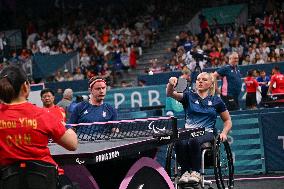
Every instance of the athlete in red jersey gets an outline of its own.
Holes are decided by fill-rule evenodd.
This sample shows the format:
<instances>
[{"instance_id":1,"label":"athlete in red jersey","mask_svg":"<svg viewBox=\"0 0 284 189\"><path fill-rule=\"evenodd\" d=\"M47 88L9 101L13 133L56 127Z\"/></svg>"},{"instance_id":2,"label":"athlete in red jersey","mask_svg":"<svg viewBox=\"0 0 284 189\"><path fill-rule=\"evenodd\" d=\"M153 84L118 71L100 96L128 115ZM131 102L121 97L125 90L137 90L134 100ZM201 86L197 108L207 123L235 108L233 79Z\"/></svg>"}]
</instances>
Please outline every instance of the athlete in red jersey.
<instances>
[{"instance_id":1,"label":"athlete in red jersey","mask_svg":"<svg viewBox=\"0 0 284 189\"><path fill-rule=\"evenodd\" d=\"M284 75L280 73L280 70L278 66L276 66L273 70L274 75L271 78L269 88L269 92L273 94L282 93L284 94Z\"/></svg>"},{"instance_id":2,"label":"athlete in red jersey","mask_svg":"<svg viewBox=\"0 0 284 189\"><path fill-rule=\"evenodd\" d=\"M16 66L7 66L0 74L0 99L3 103L0 107L0 166L6 166L18 161L33 160L39 160L57 165L52 158L49 150L47 146L49 137L51 138L60 145L69 150L76 150L78 143L76 133L71 129L66 129L63 122L58 118L57 118L51 113L42 108L37 107L26 101L30 91L30 86L25 73L22 69Z\"/></svg>"},{"instance_id":3,"label":"athlete in red jersey","mask_svg":"<svg viewBox=\"0 0 284 189\"><path fill-rule=\"evenodd\" d=\"M57 117L61 120L65 122L66 122L66 114L64 109L63 108L56 105L54 103L55 98L54 93L51 89L47 88L46 88L42 90L40 94L42 102L43 102L43 107L48 109L48 111L55 115Z\"/></svg>"},{"instance_id":4,"label":"athlete in red jersey","mask_svg":"<svg viewBox=\"0 0 284 189\"><path fill-rule=\"evenodd\" d=\"M246 107L249 109L255 109L257 104L256 97L256 93L257 89L259 91L258 87L259 85L257 81L253 76L253 70L249 70L248 73L247 77L244 80L246 87L246 93L247 91L246 100Z\"/></svg>"},{"instance_id":5,"label":"athlete in red jersey","mask_svg":"<svg viewBox=\"0 0 284 189\"><path fill-rule=\"evenodd\" d=\"M244 81L246 86L246 92L249 93L255 93L257 89L258 85L259 86L257 81L256 80L253 76L249 76L247 77L246 77Z\"/></svg>"}]
</instances>

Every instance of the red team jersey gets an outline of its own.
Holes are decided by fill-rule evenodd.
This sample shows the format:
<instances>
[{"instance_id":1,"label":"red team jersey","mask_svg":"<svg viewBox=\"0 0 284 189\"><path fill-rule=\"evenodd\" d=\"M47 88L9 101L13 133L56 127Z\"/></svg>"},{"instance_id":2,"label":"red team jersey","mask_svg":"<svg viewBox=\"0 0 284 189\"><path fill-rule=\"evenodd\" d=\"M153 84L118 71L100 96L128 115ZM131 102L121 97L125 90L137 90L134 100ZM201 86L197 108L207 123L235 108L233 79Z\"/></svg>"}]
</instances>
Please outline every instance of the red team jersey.
<instances>
[{"instance_id":1,"label":"red team jersey","mask_svg":"<svg viewBox=\"0 0 284 189\"><path fill-rule=\"evenodd\" d=\"M272 94L279 93L284 93L284 75L279 73L278 73L276 74L275 74L272 76L270 81L270 85L272 85Z\"/></svg>"},{"instance_id":2,"label":"red team jersey","mask_svg":"<svg viewBox=\"0 0 284 189\"><path fill-rule=\"evenodd\" d=\"M12 105L0 104L0 166L8 165L20 160L38 160L51 163L56 165L55 161L52 158L48 147L47 147L49 138L51 138L55 141L58 141L64 134L66 130L64 123L49 112L44 109L31 104L31 103L26 102L24 103Z\"/></svg>"},{"instance_id":3,"label":"red team jersey","mask_svg":"<svg viewBox=\"0 0 284 189\"><path fill-rule=\"evenodd\" d=\"M53 106L49 108L46 108L46 109L61 120L65 122L66 122L66 114L64 108L60 107L56 105Z\"/></svg>"},{"instance_id":4,"label":"red team jersey","mask_svg":"<svg viewBox=\"0 0 284 189\"><path fill-rule=\"evenodd\" d=\"M244 80L246 87L247 94L248 93L256 93L257 88L259 85L257 81L254 77L246 77Z\"/></svg>"}]
</instances>

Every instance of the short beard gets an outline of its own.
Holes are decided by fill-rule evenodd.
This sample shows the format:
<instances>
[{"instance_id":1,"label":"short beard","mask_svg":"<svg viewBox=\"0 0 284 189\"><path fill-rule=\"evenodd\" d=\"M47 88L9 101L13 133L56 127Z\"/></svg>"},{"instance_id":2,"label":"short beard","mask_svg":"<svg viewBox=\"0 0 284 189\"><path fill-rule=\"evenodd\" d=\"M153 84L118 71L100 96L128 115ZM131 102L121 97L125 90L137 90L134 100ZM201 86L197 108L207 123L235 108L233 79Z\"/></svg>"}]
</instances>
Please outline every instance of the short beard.
<instances>
[{"instance_id":1,"label":"short beard","mask_svg":"<svg viewBox=\"0 0 284 189\"><path fill-rule=\"evenodd\" d=\"M103 103L104 99L105 98L102 99L96 98L92 97L94 98L90 98L90 103L94 105L99 105Z\"/></svg>"}]
</instances>

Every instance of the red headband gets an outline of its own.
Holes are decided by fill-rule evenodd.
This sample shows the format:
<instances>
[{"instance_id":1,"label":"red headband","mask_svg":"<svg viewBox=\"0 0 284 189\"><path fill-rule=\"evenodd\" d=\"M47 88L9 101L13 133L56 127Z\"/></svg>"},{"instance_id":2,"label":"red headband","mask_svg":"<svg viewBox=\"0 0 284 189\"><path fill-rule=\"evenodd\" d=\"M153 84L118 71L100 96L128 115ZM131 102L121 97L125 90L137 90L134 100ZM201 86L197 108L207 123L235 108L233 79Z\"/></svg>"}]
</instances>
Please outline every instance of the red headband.
<instances>
[{"instance_id":1,"label":"red headband","mask_svg":"<svg viewBox=\"0 0 284 189\"><path fill-rule=\"evenodd\" d=\"M90 83L89 87L92 88L93 85L97 82L104 82L106 84L105 80L101 79L96 79Z\"/></svg>"}]
</instances>

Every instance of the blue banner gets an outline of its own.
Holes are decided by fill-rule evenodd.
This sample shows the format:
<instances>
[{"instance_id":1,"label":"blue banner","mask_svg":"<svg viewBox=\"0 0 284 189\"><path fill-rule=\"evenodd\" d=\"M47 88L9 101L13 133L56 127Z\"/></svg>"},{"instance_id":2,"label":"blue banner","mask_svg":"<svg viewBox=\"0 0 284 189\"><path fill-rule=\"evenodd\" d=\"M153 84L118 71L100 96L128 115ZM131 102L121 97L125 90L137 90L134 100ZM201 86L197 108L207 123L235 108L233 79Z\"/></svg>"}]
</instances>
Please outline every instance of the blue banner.
<instances>
[{"instance_id":1,"label":"blue banner","mask_svg":"<svg viewBox=\"0 0 284 189\"><path fill-rule=\"evenodd\" d=\"M32 59L33 63L32 64L33 74L33 78L36 79L41 78L45 78L54 74L56 71L64 66L66 62L72 58L77 55L77 52L72 52L65 54L51 55L45 54L41 54L39 53L34 55Z\"/></svg>"},{"instance_id":2,"label":"blue banner","mask_svg":"<svg viewBox=\"0 0 284 189\"><path fill-rule=\"evenodd\" d=\"M219 24L226 24L235 23L236 18L240 15L241 11L247 6L243 4L241 5L231 5L219 7L207 8L202 10L202 14L206 17L210 25L212 22L213 18L215 18L217 19Z\"/></svg>"},{"instance_id":3,"label":"blue banner","mask_svg":"<svg viewBox=\"0 0 284 189\"><path fill-rule=\"evenodd\" d=\"M130 108L139 107L165 105L166 95L166 90L165 85L159 85L157 86L141 87L131 88L115 89L108 91L107 98L106 96L106 101L110 103L116 108Z\"/></svg>"},{"instance_id":4,"label":"blue banner","mask_svg":"<svg viewBox=\"0 0 284 189\"><path fill-rule=\"evenodd\" d=\"M283 113L271 113L267 114L262 114L261 117L263 132L264 147L265 157L266 168L268 172L280 171L284 171L284 126L283 128L284 118Z\"/></svg>"},{"instance_id":5,"label":"blue banner","mask_svg":"<svg viewBox=\"0 0 284 189\"><path fill-rule=\"evenodd\" d=\"M164 85L158 85L156 86L136 87L132 88L128 88L112 89L108 91L105 100L105 102L110 104L116 108L116 109L123 108L130 108L141 107L154 106L165 105L166 103L166 86ZM84 95L82 94L86 95L89 93L86 91L84 92L79 92L75 94Z\"/></svg>"}]
</instances>

